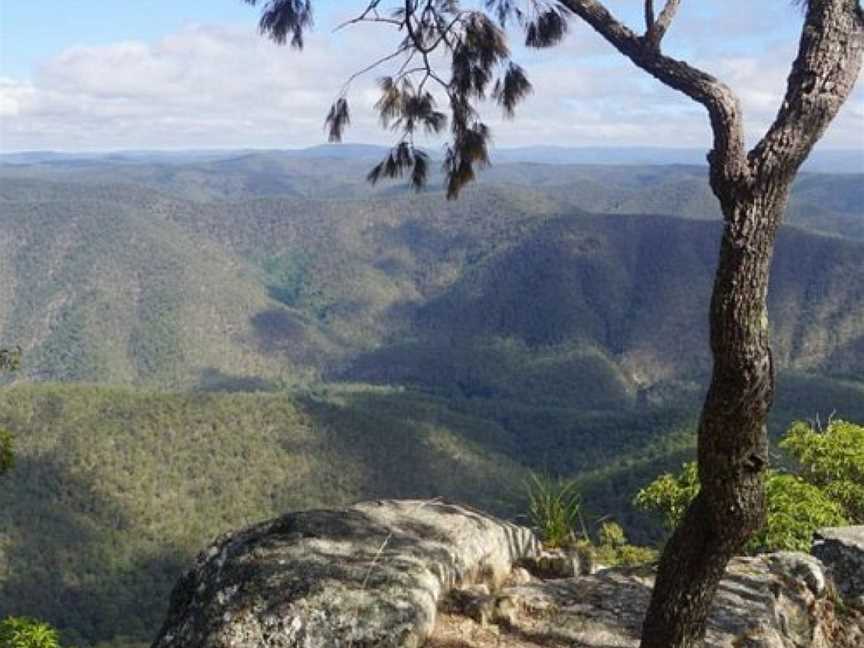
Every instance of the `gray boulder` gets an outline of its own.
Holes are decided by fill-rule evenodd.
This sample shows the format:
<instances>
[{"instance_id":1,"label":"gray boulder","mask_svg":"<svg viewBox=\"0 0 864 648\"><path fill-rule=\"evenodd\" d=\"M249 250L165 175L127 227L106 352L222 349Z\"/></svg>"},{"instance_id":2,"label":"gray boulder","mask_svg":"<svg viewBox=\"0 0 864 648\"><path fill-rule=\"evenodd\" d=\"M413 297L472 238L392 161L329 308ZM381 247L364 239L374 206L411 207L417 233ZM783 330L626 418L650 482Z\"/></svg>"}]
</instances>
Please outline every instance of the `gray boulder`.
<instances>
[{"instance_id":1,"label":"gray boulder","mask_svg":"<svg viewBox=\"0 0 864 648\"><path fill-rule=\"evenodd\" d=\"M851 526L847 527L822 528L815 535L811 551L825 566L829 575L836 585L845 603L864 610L864 526Z\"/></svg>"},{"instance_id":2,"label":"gray boulder","mask_svg":"<svg viewBox=\"0 0 864 648\"><path fill-rule=\"evenodd\" d=\"M532 532L475 510L438 501L379 501L359 504L343 510L324 510L293 513L222 537L198 557L196 564L182 577L173 591L167 618L153 648L255 648L420 647L433 630L438 602L453 588L485 583L494 591L509 578L513 563L536 554L540 548Z\"/></svg>"}]
</instances>

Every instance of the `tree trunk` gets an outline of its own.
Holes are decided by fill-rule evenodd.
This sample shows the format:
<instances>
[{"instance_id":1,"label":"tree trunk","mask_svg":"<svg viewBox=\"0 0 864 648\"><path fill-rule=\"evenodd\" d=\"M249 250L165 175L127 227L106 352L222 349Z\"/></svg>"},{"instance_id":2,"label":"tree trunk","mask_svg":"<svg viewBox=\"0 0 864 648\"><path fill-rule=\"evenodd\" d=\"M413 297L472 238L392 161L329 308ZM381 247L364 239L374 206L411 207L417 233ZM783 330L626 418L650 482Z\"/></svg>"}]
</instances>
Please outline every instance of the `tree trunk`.
<instances>
[{"instance_id":1,"label":"tree trunk","mask_svg":"<svg viewBox=\"0 0 864 648\"><path fill-rule=\"evenodd\" d=\"M740 110L718 93L720 109L707 101L716 144L709 158L712 189L721 203L725 224L710 311L710 338L714 364L712 378L700 420L698 435L698 461L701 490L663 552L652 598L643 627L641 648L695 648L703 643L709 609L728 562L764 520L763 473L768 461L767 416L773 400L774 370L769 343L767 292L774 242L792 182L800 166L852 90L862 64L864 45L864 13L856 0L809 0L798 54L788 80L786 95L773 125L751 153L741 156Z\"/></svg>"},{"instance_id":2,"label":"tree trunk","mask_svg":"<svg viewBox=\"0 0 864 648\"><path fill-rule=\"evenodd\" d=\"M750 535L762 525L764 513L763 473L768 460L766 418L773 399L774 379L767 318L767 290L775 237L788 194L788 182L750 197L721 196L726 222L710 310L711 347L714 358L713 375L699 424L698 451L701 491L666 547L661 561L650 608L643 629L641 648L689 648L701 645L705 631L705 622L718 584L730 558L739 552Z\"/></svg>"}]
</instances>

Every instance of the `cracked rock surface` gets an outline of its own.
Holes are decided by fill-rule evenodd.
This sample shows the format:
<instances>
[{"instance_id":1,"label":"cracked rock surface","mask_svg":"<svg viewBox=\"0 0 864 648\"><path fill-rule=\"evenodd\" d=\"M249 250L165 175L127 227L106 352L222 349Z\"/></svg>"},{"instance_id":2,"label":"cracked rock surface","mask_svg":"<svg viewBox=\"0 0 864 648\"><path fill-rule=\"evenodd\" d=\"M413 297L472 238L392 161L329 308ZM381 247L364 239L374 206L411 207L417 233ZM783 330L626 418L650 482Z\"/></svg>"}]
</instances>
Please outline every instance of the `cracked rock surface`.
<instances>
[{"instance_id":1,"label":"cracked rock surface","mask_svg":"<svg viewBox=\"0 0 864 648\"><path fill-rule=\"evenodd\" d=\"M500 589L494 606L485 601L487 609L483 624L467 615L450 611L442 615L427 647L435 648L638 648L642 618L647 607L653 582L652 570L644 568L612 568L582 577L534 582ZM720 586L709 621L706 646L712 648L858 648L864 645L864 634L860 634L853 619L837 616L819 561L805 554L785 552L752 558L738 558L732 561Z\"/></svg>"},{"instance_id":2,"label":"cracked rock surface","mask_svg":"<svg viewBox=\"0 0 864 648\"><path fill-rule=\"evenodd\" d=\"M602 569L590 574L567 552L544 551L530 530L467 507L438 501L385 500L358 504L346 509L296 512L219 538L179 581L172 595L168 617L153 648L505 648L638 648L642 620L654 581L651 567ZM708 621L707 648L861 648L864 644L864 611L856 608L864 555L860 527L820 530L812 556L792 551L732 559L720 586Z\"/></svg>"},{"instance_id":3,"label":"cracked rock surface","mask_svg":"<svg viewBox=\"0 0 864 648\"><path fill-rule=\"evenodd\" d=\"M466 507L435 501L388 501L365 502L346 509L297 512L222 537L200 555L195 565L179 581L172 594L168 616L153 648L321 648L420 647L432 631L440 598L452 588L483 583L495 590L509 576L513 563L535 554L540 547L531 531Z\"/></svg>"}]
</instances>

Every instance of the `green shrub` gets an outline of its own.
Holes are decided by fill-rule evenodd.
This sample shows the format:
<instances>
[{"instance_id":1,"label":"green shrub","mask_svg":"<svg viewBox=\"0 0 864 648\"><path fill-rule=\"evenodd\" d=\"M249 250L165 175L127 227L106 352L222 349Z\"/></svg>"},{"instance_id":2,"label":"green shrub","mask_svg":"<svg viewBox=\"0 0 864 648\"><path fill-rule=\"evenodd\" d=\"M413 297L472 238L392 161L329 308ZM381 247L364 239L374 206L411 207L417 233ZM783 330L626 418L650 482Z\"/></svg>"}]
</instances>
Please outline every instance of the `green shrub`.
<instances>
[{"instance_id":1,"label":"green shrub","mask_svg":"<svg viewBox=\"0 0 864 648\"><path fill-rule=\"evenodd\" d=\"M651 564L657 562L660 553L654 548L628 544L619 548L616 555L617 560L616 564L627 566L633 566Z\"/></svg>"},{"instance_id":2,"label":"green shrub","mask_svg":"<svg viewBox=\"0 0 864 648\"><path fill-rule=\"evenodd\" d=\"M527 484L529 503L529 514L532 525L537 529L544 543L551 547L560 547L575 541L575 531L578 523L584 529L581 516L581 497L575 481L543 476L532 473Z\"/></svg>"},{"instance_id":3,"label":"green shrub","mask_svg":"<svg viewBox=\"0 0 864 648\"><path fill-rule=\"evenodd\" d=\"M832 500L840 504L846 517L854 524L864 524L864 427L843 421L833 421L824 430L801 422L794 423L779 445L786 450L795 458L800 467L800 474L807 482L819 487Z\"/></svg>"},{"instance_id":4,"label":"green shrub","mask_svg":"<svg viewBox=\"0 0 864 648\"><path fill-rule=\"evenodd\" d=\"M670 531L674 530L682 520L686 509L699 491L698 470L695 462L690 462L683 465L681 471L677 476L666 472L636 494L633 505L642 510L660 513L663 517L664 526Z\"/></svg>"},{"instance_id":5,"label":"green shrub","mask_svg":"<svg viewBox=\"0 0 864 648\"><path fill-rule=\"evenodd\" d=\"M593 548L594 559L599 563L609 566L623 565L628 566L644 565L656 561L659 552L651 548L630 545L622 527L615 522L609 521L603 523L598 533L599 544Z\"/></svg>"},{"instance_id":6,"label":"green shrub","mask_svg":"<svg viewBox=\"0 0 864 648\"><path fill-rule=\"evenodd\" d=\"M60 648L59 637L57 631L47 624L25 617L9 617L0 622L0 648Z\"/></svg>"},{"instance_id":7,"label":"green shrub","mask_svg":"<svg viewBox=\"0 0 864 648\"><path fill-rule=\"evenodd\" d=\"M820 527L841 525L864 520L864 428L837 420L821 431L803 423L796 423L789 429L780 445L794 456L802 468L799 476L768 470L765 481L767 510L766 524L747 543L748 552L788 550L808 551L814 531ZM664 474L637 493L634 503L637 508L662 514L667 529L672 530L679 524L687 507L699 491L697 467L693 462L684 465L679 475Z\"/></svg>"},{"instance_id":8,"label":"green shrub","mask_svg":"<svg viewBox=\"0 0 864 648\"><path fill-rule=\"evenodd\" d=\"M606 545L615 548L621 547L627 543L627 539L623 529L618 523L609 521L602 524L598 536L601 545Z\"/></svg>"},{"instance_id":9,"label":"green shrub","mask_svg":"<svg viewBox=\"0 0 864 648\"><path fill-rule=\"evenodd\" d=\"M847 523L840 504L831 500L824 491L797 476L769 471L766 481L766 497L767 511L766 524L750 540L747 545L747 550L752 553L763 551L779 551L784 550L808 552L811 544L813 532L820 527L843 525Z\"/></svg>"}]
</instances>

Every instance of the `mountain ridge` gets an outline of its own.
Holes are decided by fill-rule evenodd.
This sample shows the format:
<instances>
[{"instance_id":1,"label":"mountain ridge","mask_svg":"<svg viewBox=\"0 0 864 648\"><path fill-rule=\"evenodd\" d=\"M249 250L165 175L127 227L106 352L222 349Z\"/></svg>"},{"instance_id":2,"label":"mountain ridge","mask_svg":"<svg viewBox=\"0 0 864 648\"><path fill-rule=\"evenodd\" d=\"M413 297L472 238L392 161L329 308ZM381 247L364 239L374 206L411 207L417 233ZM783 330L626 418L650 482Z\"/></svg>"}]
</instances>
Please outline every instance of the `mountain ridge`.
<instances>
[{"instance_id":1,"label":"mountain ridge","mask_svg":"<svg viewBox=\"0 0 864 648\"><path fill-rule=\"evenodd\" d=\"M306 159L380 159L390 151L388 146L347 142L338 144L323 144L302 148L270 149L263 148L241 149L121 150L89 152L61 151L34 151L0 152L0 164L64 163L105 159L121 163L148 160L183 163L208 159L212 160L253 154L273 154ZM690 165L707 166L706 158L707 150L696 148L641 146L618 147L541 145L535 146L495 147L492 152L493 162L525 162L547 164L598 164L618 165L627 164ZM864 173L864 152L859 148L829 148L814 151L803 167L805 171L825 173ZM430 149L426 151L436 160L443 156Z\"/></svg>"}]
</instances>

